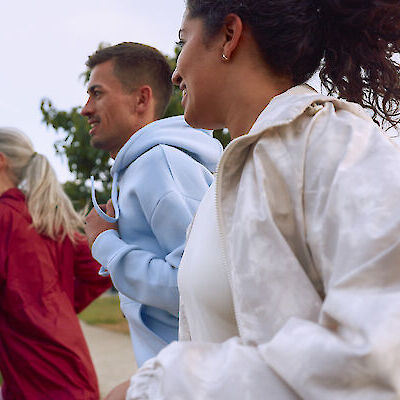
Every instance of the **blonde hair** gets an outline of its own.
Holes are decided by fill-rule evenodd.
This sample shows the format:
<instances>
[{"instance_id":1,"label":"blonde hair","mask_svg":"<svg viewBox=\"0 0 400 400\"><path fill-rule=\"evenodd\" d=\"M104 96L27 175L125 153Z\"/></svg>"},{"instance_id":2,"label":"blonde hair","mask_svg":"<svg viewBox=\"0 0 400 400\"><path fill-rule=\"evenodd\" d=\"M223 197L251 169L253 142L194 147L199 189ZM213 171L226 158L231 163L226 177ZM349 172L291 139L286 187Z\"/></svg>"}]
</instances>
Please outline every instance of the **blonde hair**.
<instances>
[{"instance_id":1,"label":"blonde hair","mask_svg":"<svg viewBox=\"0 0 400 400\"><path fill-rule=\"evenodd\" d=\"M25 195L28 209L32 218L32 225L37 232L57 241L62 241L67 236L75 243L75 233L83 228L84 216L75 211L71 202L58 181L54 171L46 157L35 152L31 141L22 133L14 129L0 128L0 152L6 156L9 163L10 177L14 183Z\"/></svg>"}]
</instances>

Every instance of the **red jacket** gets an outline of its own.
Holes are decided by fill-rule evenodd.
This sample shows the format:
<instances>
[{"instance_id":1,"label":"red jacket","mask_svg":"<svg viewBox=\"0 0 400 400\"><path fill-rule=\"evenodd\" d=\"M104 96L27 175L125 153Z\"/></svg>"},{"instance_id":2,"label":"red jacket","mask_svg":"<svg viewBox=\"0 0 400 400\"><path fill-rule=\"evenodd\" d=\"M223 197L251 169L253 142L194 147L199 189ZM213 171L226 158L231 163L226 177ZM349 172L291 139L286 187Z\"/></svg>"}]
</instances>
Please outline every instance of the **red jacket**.
<instances>
[{"instance_id":1,"label":"red jacket","mask_svg":"<svg viewBox=\"0 0 400 400\"><path fill-rule=\"evenodd\" d=\"M31 226L31 219L22 193L17 189L10 189L0 196L0 369L4 379L3 394L5 400L55 400L98 400L99 396L96 374L89 353L76 313L80 311L112 284L109 279L100 277L97 273L99 266L92 258L86 241L81 234L75 248L68 238L60 243L38 234Z\"/></svg>"}]
</instances>

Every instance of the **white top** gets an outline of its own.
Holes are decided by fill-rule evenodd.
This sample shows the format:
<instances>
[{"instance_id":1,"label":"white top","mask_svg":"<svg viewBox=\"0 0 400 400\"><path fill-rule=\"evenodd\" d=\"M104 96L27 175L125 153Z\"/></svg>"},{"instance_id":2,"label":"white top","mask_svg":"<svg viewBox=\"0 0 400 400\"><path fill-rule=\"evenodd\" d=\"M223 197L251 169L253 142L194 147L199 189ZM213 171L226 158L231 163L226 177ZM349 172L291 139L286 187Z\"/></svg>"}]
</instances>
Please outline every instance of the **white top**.
<instances>
[{"instance_id":1,"label":"white top","mask_svg":"<svg viewBox=\"0 0 400 400\"><path fill-rule=\"evenodd\" d=\"M234 314L232 297L226 273L223 269L223 265L221 249L221 239L217 224L215 193L215 186L213 183L200 204L192 226L188 240L179 269L178 278L178 286L185 308L186 316L190 329L192 341L222 342L233 336L239 335Z\"/></svg>"}]
</instances>

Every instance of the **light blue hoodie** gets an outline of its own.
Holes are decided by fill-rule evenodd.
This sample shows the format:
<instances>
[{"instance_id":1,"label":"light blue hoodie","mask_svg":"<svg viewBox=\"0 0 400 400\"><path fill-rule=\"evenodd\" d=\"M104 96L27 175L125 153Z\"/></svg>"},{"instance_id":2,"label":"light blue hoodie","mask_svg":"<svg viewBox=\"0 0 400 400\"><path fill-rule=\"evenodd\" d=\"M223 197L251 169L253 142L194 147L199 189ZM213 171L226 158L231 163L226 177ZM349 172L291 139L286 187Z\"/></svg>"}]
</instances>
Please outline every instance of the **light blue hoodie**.
<instances>
[{"instance_id":1,"label":"light blue hoodie","mask_svg":"<svg viewBox=\"0 0 400 400\"><path fill-rule=\"evenodd\" d=\"M219 141L213 138L209 132L192 129L180 116L155 121L135 133L118 153L111 171L113 178L112 197L118 223L118 231L110 230L101 233L94 242L91 253L102 265L102 272L108 269L115 287L120 293L121 308L129 323L136 360L139 366L149 358L153 357L167 344L177 339L178 325L179 296L177 286L177 272L184 249L186 230L192 219L200 201L213 180L213 176L222 151ZM120 187L117 195L117 183Z\"/></svg>"}]
</instances>

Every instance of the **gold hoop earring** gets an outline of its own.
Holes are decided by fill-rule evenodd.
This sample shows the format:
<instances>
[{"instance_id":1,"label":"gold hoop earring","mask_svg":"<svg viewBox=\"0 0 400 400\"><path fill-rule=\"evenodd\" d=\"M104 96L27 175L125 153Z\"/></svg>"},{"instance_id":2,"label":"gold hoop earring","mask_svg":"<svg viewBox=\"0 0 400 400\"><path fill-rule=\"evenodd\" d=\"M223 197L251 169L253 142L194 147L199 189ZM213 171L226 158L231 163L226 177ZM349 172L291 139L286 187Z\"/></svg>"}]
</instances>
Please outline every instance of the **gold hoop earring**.
<instances>
[{"instance_id":1,"label":"gold hoop earring","mask_svg":"<svg viewBox=\"0 0 400 400\"><path fill-rule=\"evenodd\" d=\"M225 61L229 61L228 57L223 53L222 55L222 59Z\"/></svg>"}]
</instances>

